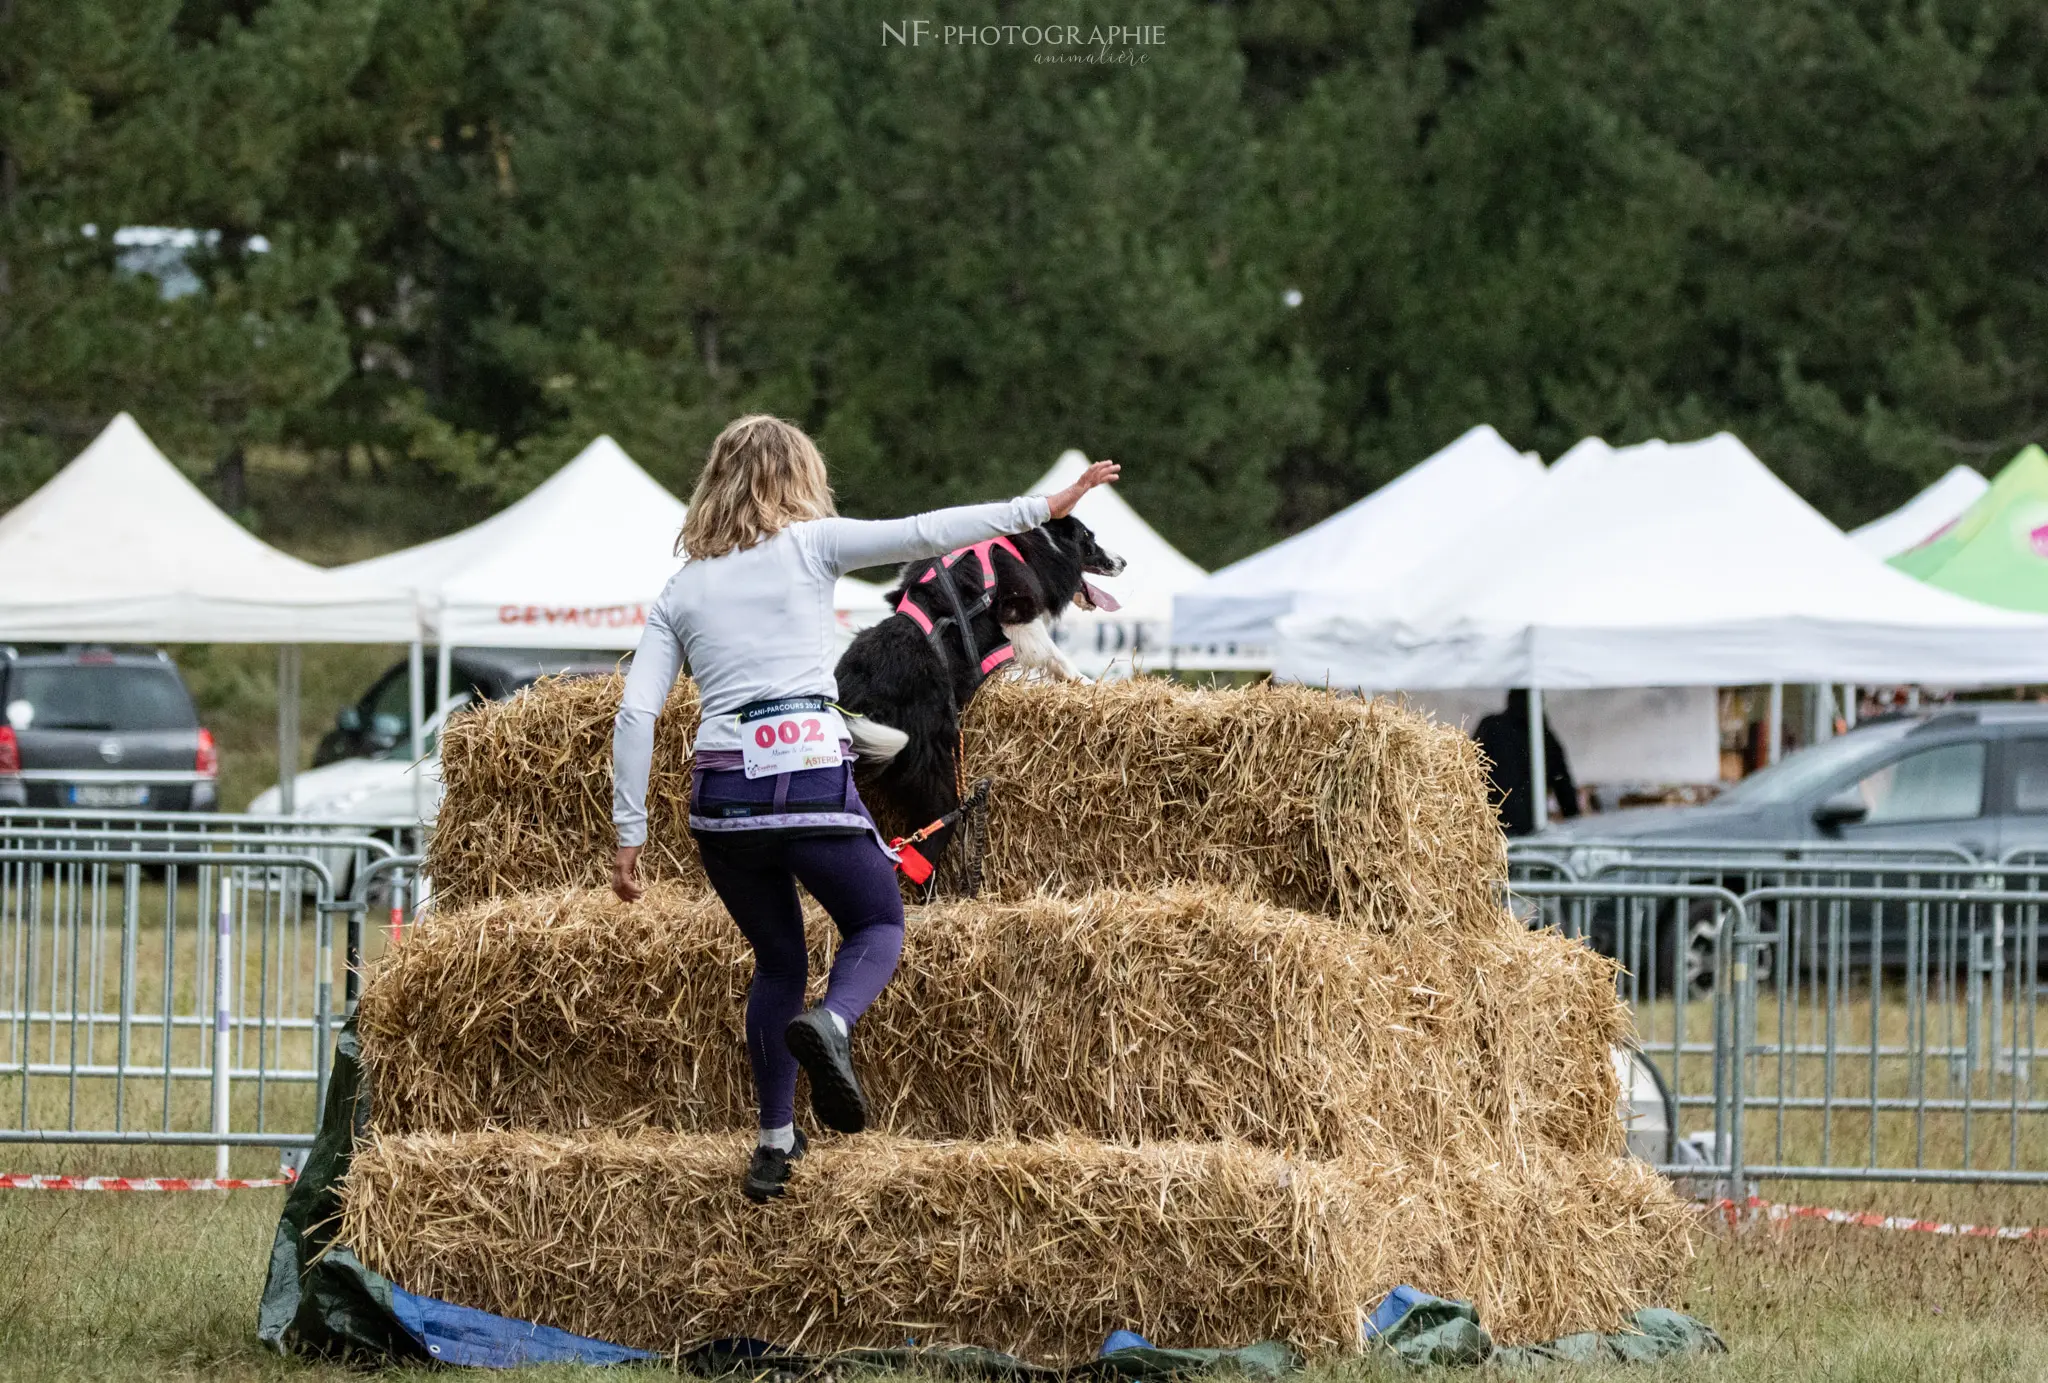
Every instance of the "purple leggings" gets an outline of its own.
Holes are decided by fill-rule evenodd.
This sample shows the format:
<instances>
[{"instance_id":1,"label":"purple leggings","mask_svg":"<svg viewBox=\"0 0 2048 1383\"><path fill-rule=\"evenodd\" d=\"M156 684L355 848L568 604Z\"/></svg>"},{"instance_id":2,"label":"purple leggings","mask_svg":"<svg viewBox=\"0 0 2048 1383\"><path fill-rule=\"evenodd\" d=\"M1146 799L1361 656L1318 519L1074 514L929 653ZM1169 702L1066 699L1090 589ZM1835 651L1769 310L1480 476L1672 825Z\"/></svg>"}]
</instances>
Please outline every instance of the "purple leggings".
<instances>
[{"instance_id":1,"label":"purple leggings","mask_svg":"<svg viewBox=\"0 0 2048 1383\"><path fill-rule=\"evenodd\" d=\"M699 851L709 880L752 947L756 963L746 1011L747 1043L763 1129L792 1123L798 1067L783 1038L787 1024L803 1011L809 963L796 884L801 883L833 918L841 937L822 1003L852 1028L893 976L904 944L904 912L894 867L871 834L789 834L777 831L745 831L716 835L698 832ZM715 802L718 788L707 782L704 797Z\"/></svg>"}]
</instances>

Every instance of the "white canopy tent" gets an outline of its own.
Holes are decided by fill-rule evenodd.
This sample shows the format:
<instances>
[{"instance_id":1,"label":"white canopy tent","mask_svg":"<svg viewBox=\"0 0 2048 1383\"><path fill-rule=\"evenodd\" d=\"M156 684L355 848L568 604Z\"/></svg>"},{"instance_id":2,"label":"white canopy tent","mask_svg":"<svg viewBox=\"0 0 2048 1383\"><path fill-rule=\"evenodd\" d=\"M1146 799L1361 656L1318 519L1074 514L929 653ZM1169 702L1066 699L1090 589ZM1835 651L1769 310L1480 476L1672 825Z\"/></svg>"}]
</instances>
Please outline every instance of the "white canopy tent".
<instances>
[{"instance_id":1,"label":"white canopy tent","mask_svg":"<svg viewBox=\"0 0 2048 1383\"><path fill-rule=\"evenodd\" d=\"M279 645L279 752L282 801L289 812L298 746L298 644L404 642L418 637L414 598L402 587L319 568L272 548L225 515L162 454L128 413L120 413L79 456L0 521L0 638L27 642L270 643Z\"/></svg>"},{"instance_id":2,"label":"white canopy tent","mask_svg":"<svg viewBox=\"0 0 2048 1383\"><path fill-rule=\"evenodd\" d=\"M72 462L0 521L0 638L46 642L223 642L288 644L404 642L417 636L413 596L402 587L366 576L324 570L272 548L223 513L159 451L129 414L121 413Z\"/></svg>"},{"instance_id":3,"label":"white canopy tent","mask_svg":"<svg viewBox=\"0 0 2048 1383\"><path fill-rule=\"evenodd\" d=\"M1173 633L1182 661L1199 667L1220 656L1246 666L1269 667L1276 621L1306 604L1328 599L1345 604L1398 580L1409 568L1432 555L1448 533L1518 505L1526 492L1543 478L1544 469L1536 455L1516 451L1489 425L1479 425L1368 496L1301 533L1220 570L1174 599Z\"/></svg>"},{"instance_id":4,"label":"white canopy tent","mask_svg":"<svg viewBox=\"0 0 2048 1383\"><path fill-rule=\"evenodd\" d=\"M1177 602L1176 637L1205 640L1198 650L1177 650L1198 665L1219 654L1234 656L1239 666L1272 667L1277 620L1303 601L1341 597L1360 610L1373 607L1382 591L1399 589L1460 533L1522 504L1547 475L1535 454L1518 452L1490 426L1477 426L1391 483L1315 527L1221 571ZM1569 692L1551 699L1550 712L1584 782L1621 785L1711 782L1719 773L1716 695L1712 688L1618 688ZM1413 707L1466 730L1505 703L1504 688L1410 689L1395 691ZM1586 438L1561 457L1551 470L1568 473L1612 454L1601 439Z\"/></svg>"},{"instance_id":5,"label":"white canopy tent","mask_svg":"<svg viewBox=\"0 0 2048 1383\"><path fill-rule=\"evenodd\" d=\"M1562 462L1526 502L1460 534L1427 568L1364 610L1328 597L1281 622L1280 669L1286 676L1358 686L1574 688L1846 681L2000 683L2048 678L2048 619L1995 609L1925 586L1864 552L1788 488L1735 438L1725 433L1689 444L1646 443L1573 467Z\"/></svg>"},{"instance_id":6,"label":"white canopy tent","mask_svg":"<svg viewBox=\"0 0 2048 1383\"><path fill-rule=\"evenodd\" d=\"M1849 536L1861 549L1880 559L1887 559L1926 542L1956 521L1990 486L1990 481L1973 468L1958 465L1895 511L1850 531Z\"/></svg>"},{"instance_id":7,"label":"white canopy tent","mask_svg":"<svg viewBox=\"0 0 2048 1383\"><path fill-rule=\"evenodd\" d=\"M1283 677L1355 687L1580 689L1848 682L2003 683L2048 678L2048 619L1993 609L1923 585L1865 552L1797 496L1733 436L1721 434L1692 444L1661 443L1566 458L1521 505L1462 531L1427 566L1365 608L1327 596L1281 621L1277 669ZM1541 695L1532 697L1532 718L1542 715Z\"/></svg>"},{"instance_id":8,"label":"white canopy tent","mask_svg":"<svg viewBox=\"0 0 2048 1383\"><path fill-rule=\"evenodd\" d=\"M649 607L681 562L672 553L687 507L643 470L609 437L602 435L528 495L487 520L447 537L344 567L344 573L416 591L427 632L446 646L606 649L629 650L638 643ZM836 592L843 619L886 613L877 587L849 579Z\"/></svg>"},{"instance_id":9,"label":"white canopy tent","mask_svg":"<svg viewBox=\"0 0 2048 1383\"><path fill-rule=\"evenodd\" d=\"M1204 580L1206 573L1148 525L1112 487L1099 487L1081 498L1074 515L1089 526L1102 546L1127 560L1127 570L1117 578L1103 578L1097 583L1121 604L1117 611L1085 611L1069 606L1055 625L1055 639L1085 674L1098 678L1117 669L1127 674L1149 659L1165 660L1173 642L1169 634L1175 596ZM1080 450L1068 450L1029 490L1029 494L1050 494L1072 484L1090 463Z\"/></svg>"}]
</instances>

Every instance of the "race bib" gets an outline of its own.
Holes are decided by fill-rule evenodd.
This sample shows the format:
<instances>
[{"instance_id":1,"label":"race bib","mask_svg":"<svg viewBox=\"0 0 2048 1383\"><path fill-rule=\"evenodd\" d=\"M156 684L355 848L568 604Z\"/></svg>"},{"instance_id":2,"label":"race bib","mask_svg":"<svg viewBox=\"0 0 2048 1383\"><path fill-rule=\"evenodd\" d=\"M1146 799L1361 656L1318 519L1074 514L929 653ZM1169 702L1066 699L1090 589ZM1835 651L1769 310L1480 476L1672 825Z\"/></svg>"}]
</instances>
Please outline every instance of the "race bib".
<instances>
[{"instance_id":1,"label":"race bib","mask_svg":"<svg viewBox=\"0 0 2048 1383\"><path fill-rule=\"evenodd\" d=\"M738 716L743 735L742 757L745 774L750 779L840 765L842 761L841 742L847 732L839 712L821 697L797 697L756 703L743 709Z\"/></svg>"}]
</instances>

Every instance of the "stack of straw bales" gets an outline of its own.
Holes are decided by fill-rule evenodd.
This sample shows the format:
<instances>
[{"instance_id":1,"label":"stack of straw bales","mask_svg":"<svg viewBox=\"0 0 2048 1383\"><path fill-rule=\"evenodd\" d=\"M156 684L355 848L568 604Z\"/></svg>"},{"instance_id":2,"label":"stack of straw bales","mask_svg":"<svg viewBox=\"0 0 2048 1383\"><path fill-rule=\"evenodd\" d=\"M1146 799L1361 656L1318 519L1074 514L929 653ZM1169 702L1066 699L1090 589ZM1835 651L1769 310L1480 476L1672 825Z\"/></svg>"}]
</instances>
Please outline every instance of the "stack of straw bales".
<instances>
[{"instance_id":1,"label":"stack of straw bales","mask_svg":"<svg viewBox=\"0 0 2048 1383\"><path fill-rule=\"evenodd\" d=\"M1177 1347L1282 1336L1313 1352L1356 1348L1360 1311L1401 1280L1471 1299L1508 1341L1607 1327L1671 1289L1689 1257L1689 1216L1656 1176L1624 1158L1608 1046L1627 1032L1610 964L1576 943L1518 927L1493 897L1504 854L1469 741L1399 710L1287 687L1204 693L1156 683L988 686L967 721L969 771L995 778L985 897L912 908L903 967L855 1037L877 1132L818 1142L783 1201L756 1208L736 1188L755 1113L740 1028L750 959L698 870L682 820L693 702L680 690L658 729L650 850L658 883L633 907L597 887L610 854L608 743L617 682L552 683L451 725L443 751L448 790L431 858L442 907L371 979L359 1015L376 1112L347 1193L347 1236L367 1261L414 1289L659 1350L745 1333L815 1350L919 1342L985 1344L1050 1362L1085 1357L1116 1327ZM810 916L814 976L821 985L833 931Z\"/></svg>"},{"instance_id":2,"label":"stack of straw bales","mask_svg":"<svg viewBox=\"0 0 2048 1383\"><path fill-rule=\"evenodd\" d=\"M1146 680L1096 684L992 683L981 690L964 724L965 777L994 779L984 892L1003 898L1182 882L1219 886L1273 903L1376 927L1448 925L1491 907L1491 884L1505 873L1504 841L1488 808L1481 764L1469 740L1383 702L1348 701L1304 686L1267 686L1208 693ZM563 681L453 720L440 742L446 789L429 862L443 906L460 906L492 896L606 884L612 850L610 745L621 680ZM705 887L686 825L690 745L698 722L693 683L682 680L657 724L644 869L649 878Z\"/></svg>"}]
</instances>

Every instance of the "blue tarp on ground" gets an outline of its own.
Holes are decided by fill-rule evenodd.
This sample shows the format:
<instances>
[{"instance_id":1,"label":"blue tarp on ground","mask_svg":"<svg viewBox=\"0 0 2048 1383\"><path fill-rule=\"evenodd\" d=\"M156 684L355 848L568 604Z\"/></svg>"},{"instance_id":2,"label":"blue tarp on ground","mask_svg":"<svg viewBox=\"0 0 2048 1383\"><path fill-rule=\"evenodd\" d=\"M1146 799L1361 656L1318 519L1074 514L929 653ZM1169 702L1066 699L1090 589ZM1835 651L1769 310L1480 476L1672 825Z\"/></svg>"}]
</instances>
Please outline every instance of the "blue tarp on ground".
<instances>
[{"instance_id":1,"label":"blue tarp on ground","mask_svg":"<svg viewBox=\"0 0 2048 1383\"><path fill-rule=\"evenodd\" d=\"M505 1369L553 1362L604 1365L650 1361L659 1356L530 1322L513 1320L484 1311L414 1294L394 1284L391 1292L393 1312L401 1325L441 1364Z\"/></svg>"}]
</instances>

